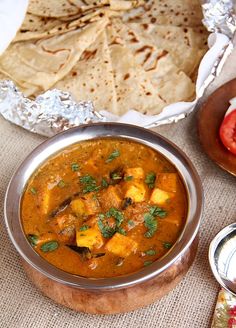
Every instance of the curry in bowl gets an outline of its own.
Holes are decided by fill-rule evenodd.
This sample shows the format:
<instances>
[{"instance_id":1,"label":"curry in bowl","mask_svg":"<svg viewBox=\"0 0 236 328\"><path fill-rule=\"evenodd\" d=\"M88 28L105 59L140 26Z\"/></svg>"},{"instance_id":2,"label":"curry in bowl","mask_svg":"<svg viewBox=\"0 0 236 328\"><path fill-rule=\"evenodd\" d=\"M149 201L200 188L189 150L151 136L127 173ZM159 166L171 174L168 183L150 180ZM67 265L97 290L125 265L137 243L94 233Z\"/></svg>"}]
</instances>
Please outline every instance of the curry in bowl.
<instances>
[{"instance_id":1,"label":"curry in bowl","mask_svg":"<svg viewBox=\"0 0 236 328\"><path fill-rule=\"evenodd\" d=\"M145 145L124 139L111 139L103 138L78 143L68 147L46 161L31 177L22 197L21 214L23 228L28 240L37 253L50 263L60 269L73 274L90 278L105 278L119 276L135 272L159 259L165 255L174 244L180 235L185 224L188 211L187 193L180 176L175 167L160 153Z\"/></svg>"}]
</instances>

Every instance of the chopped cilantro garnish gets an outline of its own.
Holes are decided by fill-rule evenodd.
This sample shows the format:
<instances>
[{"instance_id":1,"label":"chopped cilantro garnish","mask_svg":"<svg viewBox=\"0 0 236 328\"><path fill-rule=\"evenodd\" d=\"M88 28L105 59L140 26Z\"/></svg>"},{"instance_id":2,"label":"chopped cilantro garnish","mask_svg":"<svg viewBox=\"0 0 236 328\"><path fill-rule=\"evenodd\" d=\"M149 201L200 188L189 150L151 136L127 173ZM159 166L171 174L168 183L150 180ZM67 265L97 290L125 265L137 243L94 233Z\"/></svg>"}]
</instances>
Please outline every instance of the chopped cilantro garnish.
<instances>
[{"instance_id":1,"label":"chopped cilantro garnish","mask_svg":"<svg viewBox=\"0 0 236 328\"><path fill-rule=\"evenodd\" d=\"M75 163L72 163L71 165L71 169L74 173L75 172L79 170L79 164Z\"/></svg>"},{"instance_id":2,"label":"chopped cilantro garnish","mask_svg":"<svg viewBox=\"0 0 236 328\"><path fill-rule=\"evenodd\" d=\"M151 256L156 255L156 251L152 249L145 251L145 254Z\"/></svg>"},{"instance_id":3,"label":"chopped cilantro garnish","mask_svg":"<svg viewBox=\"0 0 236 328\"><path fill-rule=\"evenodd\" d=\"M41 245L41 248L40 246L41 251L46 252L50 252L56 250L59 246L59 245L57 241L49 241Z\"/></svg>"},{"instance_id":4,"label":"chopped cilantro garnish","mask_svg":"<svg viewBox=\"0 0 236 328\"><path fill-rule=\"evenodd\" d=\"M114 235L115 231L115 228L108 226L110 225L105 224L103 218L100 217L98 221L98 226L104 238L110 238Z\"/></svg>"},{"instance_id":5,"label":"chopped cilantro garnish","mask_svg":"<svg viewBox=\"0 0 236 328\"><path fill-rule=\"evenodd\" d=\"M124 218L123 213L118 210L115 208L110 208L110 210L104 214L99 214L98 226L104 238L110 238L117 232L118 232L124 235L126 234L126 231L122 228L120 226L124 220ZM110 227L106 221L106 220L104 219L112 217L115 219L115 227Z\"/></svg>"},{"instance_id":6,"label":"chopped cilantro garnish","mask_svg":"<svg viewBox=\"0 0 236 328\"><path fill-rule=\"evenodd\" d=\"M145 261L144 264L144 266L148 266L152 264L154 262L150 261Z\"/></svg>"},{"instance_id":7,"label":"chopped cilantro garnish","mask_svg":"<svg viewBox=\"0 0 236 328\"><path fill-rule=\"evenodd\" d=\"M123 213L121 212L117 209L112 207L112 209L111 207L107 213L106 212L106 216L107 218L111 217L115 218L117 227L119 227L122 223L124 219Z\"/></svg>"},{"instance_id":8,"label":"chopped cilantro garnish","mask_svg":"<svg viewBox=\"0 0 236 328\"><path fill-rule=\"evenodd\" d=\"M105 162L108 163L109 163L115 159L116 158L120 156L120 154L119 150L114 150L108 157Z\"/></svg>"},{"instance_id":9,"label":"chopped cilantro garnish","mask_svg":"<svg viewBox=\"0 0 236 328\"><path fill-rule=\"evenodd\" d=\"M126 235L128 233L122 228L120 226L117 230L117 232L123 235Z\"/></svg>"},{"instance_id":10,"label":"chopped cilantro garnish","mask_svg":"<svg viewBox=\"0 0 236 328\"><path fill-rule=\"evenodd\" d=\"M91 227L87 225L82 225L84 226L81 226L79 230L81 231L85 231L89 229Z\"/></svg>"},{"instance_id":11,"label":"chopped cilantro garnish","mask_svg":"<svg viewBox=\"0 0 236 328\"><path fill-rule=\"evenodd\" d=\"M145 234L145 237L149 238L153 237L153 236L156 231L158 227L158 223L155 217L153 216L149 213L145 213L144 216L144 224L146 228L147 226L148 230Z\"/></svg>"},{"instance_id":12,"label":"chopped cilantro garnish","mask_svg":"<svg viewBox=\"0 0 236 328\"><path fill-rule=\"evenodd\" d=\"M170 249L171 248L173 244L169 242L163 242L163 247L166 249Z\"/></svg>"},{"instance_id":13,"label":"chopped cilantro garnish","mask_svg":"<svg viewBox=\"0 0 236 328\"><path fill-rule=\"evenodd\" d=\"M167 212L161 208L160 208L156 206L150 206L149 208L149 212L152 216L156 217L157 216L161 218L165 218L167 214Z\"/></svg>"},{"instance_id":14,"label":"chopped cilantro garnish","mask_svg":"<svg viewBox=\"0 0 236 328\"><path fill-rule=\"evenodd\" d=\"M150 189L153 189L155 184L156 176L157 175L153 172L151 172L147 174L145 179L145 183L147 184Z\"/></svg>"},{"instance_id":15,"label":"chopped cilantro garnish","mask_svg":"<svg viewBox=\"0 0 236 328\"><path fill-rule=\"evenodd\" d=\"M133 176L125 176L124 179L125 181L129 181L133 180Z\"/></svg>"},{"instance_id":16,"label":"chopped cilantro garnish","mask_svg":"<svg viewBox=\"0 0 236 328\"><path fill-rule=\"evenodd\" d=\"M64 180L60 180L57 185L59 188L63 188L67 185L66 184Z\"/></svg>"},{"instance_id":17,"label":"chopped cilantro garnish","mask_svg":"<svg viewBox=\"0 0 236 328\"><path fill-rule=\"evenodd\" d=\"M35 247L37 244L38 240L38 236L33 234L28 234L27 237L28 241L30 242L31 246Z\"/></svg>"},{"instance_id":18,"label":"chopped cilantro garnish","mask_svg":"<svg viewBox=\"0 0 236 328\"><path fill-rule=\"evenodd\" d=\"M36 188L32 187L31 189L30 187L30 192L34 195L38 194L37 193L37 192Z\"/></svg>"},{"instance_id":19,"label":"chopped cilantro garnish","mask_svg":"<svg viewBox=\"0 0 236 328\"><path fill-rule=\"evenodd\" d=\"M86 175L80 178L80 182L84 185L83 192L83 193L87 193L95 191L98 191L101 187L96 185L96 181L93 177L89 175Z\"/></svg>"}]
</instances>

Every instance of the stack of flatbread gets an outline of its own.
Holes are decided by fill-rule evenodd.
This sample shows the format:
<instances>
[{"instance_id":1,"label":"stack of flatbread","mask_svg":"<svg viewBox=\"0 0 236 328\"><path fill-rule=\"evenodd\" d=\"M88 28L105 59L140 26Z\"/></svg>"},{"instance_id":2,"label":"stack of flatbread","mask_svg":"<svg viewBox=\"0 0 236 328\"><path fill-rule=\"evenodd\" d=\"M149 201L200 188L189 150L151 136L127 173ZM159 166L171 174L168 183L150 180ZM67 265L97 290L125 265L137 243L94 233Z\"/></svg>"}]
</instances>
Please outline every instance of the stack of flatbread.
<instances>
[{"instance_id":1,"label":"stack of flatbread","mask_svg":"<svg viewBox=\"0 0 236 328\"><path fill-rule=\"evenodd\" d=\"M150 1L140 0L31 0L28 9L24 22L10 46L0 58L0 78L10 78L16 83L26 96L33 97L49 89L56 88L70 92L77 101L92 100L97 110L105 109L115 114L120 115L131 109L150 115L158 114L168 104L180 101L189 101L194 98L196 73L201 59L207 50L207 33L201 23L202 17L201 8L198 0L154 0Z\"/></svg>"}]
</instances>

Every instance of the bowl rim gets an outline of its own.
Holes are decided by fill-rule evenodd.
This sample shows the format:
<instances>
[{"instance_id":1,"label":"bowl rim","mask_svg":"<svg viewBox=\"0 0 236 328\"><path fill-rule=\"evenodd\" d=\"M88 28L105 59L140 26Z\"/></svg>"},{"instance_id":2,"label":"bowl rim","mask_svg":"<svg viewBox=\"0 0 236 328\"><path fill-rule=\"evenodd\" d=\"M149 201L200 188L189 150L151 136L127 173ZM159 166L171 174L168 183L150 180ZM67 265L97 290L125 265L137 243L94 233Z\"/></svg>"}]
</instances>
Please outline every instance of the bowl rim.
<instances>
[{"instance_id":1,"label":"bowl rim","mask_svg":"<svg viewBox=\"0 0 236 328\"><path fill-rule=\"evenodd\" d=\"M182 256L192 243L198 232L202 215L203 207L203 191L200 178L195 168L190 160L184 152L172 142L155 132L144 128L133 125L121 123L95 123L78 126L60 133L44 141L31 152L20 165L13 175L10 181L6 192L4 204L4 214L6 227L10 238L16 249L23 259L35 269L49 278L62 284L77 288L97 291L102 290L110 291L133 286L144 282L160 274L166 270ZM22 228L20 211L21 203L21 198L24 192L28 180L37 169L49 158L70 145L95 138L123 138L144 144L159 152L169 160L177 169L184 183L188 196L188 204L189 208L185 226L178 239L174 245L166 255L151 265L131 274L109 278L87 278L71 274L55 267L40 256L31 246L27 240Z\"/></svg>"}]
</instances>

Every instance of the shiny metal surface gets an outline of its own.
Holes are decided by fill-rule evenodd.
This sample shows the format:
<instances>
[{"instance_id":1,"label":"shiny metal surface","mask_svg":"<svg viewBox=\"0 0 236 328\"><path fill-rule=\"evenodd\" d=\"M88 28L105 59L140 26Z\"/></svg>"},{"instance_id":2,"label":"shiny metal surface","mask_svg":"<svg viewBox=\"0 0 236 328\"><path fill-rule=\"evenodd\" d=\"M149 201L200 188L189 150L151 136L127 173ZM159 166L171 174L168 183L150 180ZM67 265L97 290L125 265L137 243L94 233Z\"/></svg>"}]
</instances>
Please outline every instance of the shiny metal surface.
<instances>
[{"instance_id":1,"label":"shiny metal surface","mask_svg":"<svg viewBox=\"0 0 236 328\"><path fill-rule=\"evenodd\" d=\"M226 227L218 233L212 241L210 245L209 252L209 260L212 271L216 279L221 286L236 296L236 222Z\"/></svg>"},{"instance_id":2,"label":"shiny metal surface","mask_svg":"<svg viewBox=\"0 0 236 328\"><path fill-rule=\"evenodd\" d=\"M6 193L4 210L5 212L5 221L10 238L23 259L39 271L55 281L71 286L91 290L112 290L132 286L136 284L144 282L156 276L166 270L180 258L191 245L198 232L202 212L203 202L203 195L201 183L198 174L190 161L184 153L172 143L163 137L151 131L132 125L113 123L97 123L99 124L86 125L74 128L60 134L44 142L35 149L25 160L20 166L12 178L9 185ZM82 141L101 137L110 138L123 138L142 143L160 152L174 164L182 177L184 183L188 194L189 207L187 221L185 226L178 240L166 256L149 266L133 274L107 279L90 279L70 274L58 269L47 262L36 253L30 245L25 237L21 223L20 212L21 198L28 180L38 167L51 156L66 147L75 143Z\"/></svg>"}]
</instances>

